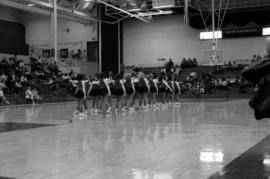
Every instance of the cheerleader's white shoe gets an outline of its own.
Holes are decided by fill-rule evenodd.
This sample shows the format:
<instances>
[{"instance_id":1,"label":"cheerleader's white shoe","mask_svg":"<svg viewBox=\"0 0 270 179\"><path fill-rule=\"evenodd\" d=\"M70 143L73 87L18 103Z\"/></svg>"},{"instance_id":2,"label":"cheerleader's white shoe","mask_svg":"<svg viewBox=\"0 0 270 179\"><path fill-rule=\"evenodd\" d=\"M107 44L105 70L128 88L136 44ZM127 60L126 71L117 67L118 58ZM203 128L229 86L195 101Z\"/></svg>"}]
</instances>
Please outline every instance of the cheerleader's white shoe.
<instances>
[{"instance_id":1,"label":"cheerleader's white shoe","mask_svg":"<svg viewBox=\"0 0 270 179\"><path fill-rule=\"evenodd\" d=\"M110 108L109 107L106 111L106 113L112 114L110 113L112 113L112 109Z\"/></svg>"},{"instance_id":2,"label":"cheerleader's white shoe","mask_svg":"<svg viewBox=\"0 0 270 179\"><path fill-rule=\"evenodd\" d=\"M93 113L96 114L98 114L99 110L97 109L95 109Z\"/></svg>"},{"instance_id":3,"label":"cheerleader's white shoe","mask_svg":"<svg viewBox=\"0 0 270 179\"><path fill-rule=\"evenodd\" d=\"M130 107L129 110L130 112L134 112L136 110L132 107Z\"/></svg>"},{"instance_id":4,"label":"cheerleader's white shoe","mask_svg":"<svg viewBox=\"0 0 270 179\"><path fill-rule=\"evenodd\" d=\"M73 112L73 115L78 115L79 113L79 111L77 110Z\"/></svg>"},{"instance_id":5,"label":"cheerleader's white shoe","mask_svg":"<svg viewBox=\"0 0 270 179\"><path fill-rule=\"evenodd\" d=\"M85 113L81 112L80 114L79 112L79 117L86 117L87 115Z\"/></svg>"}]
</instances>

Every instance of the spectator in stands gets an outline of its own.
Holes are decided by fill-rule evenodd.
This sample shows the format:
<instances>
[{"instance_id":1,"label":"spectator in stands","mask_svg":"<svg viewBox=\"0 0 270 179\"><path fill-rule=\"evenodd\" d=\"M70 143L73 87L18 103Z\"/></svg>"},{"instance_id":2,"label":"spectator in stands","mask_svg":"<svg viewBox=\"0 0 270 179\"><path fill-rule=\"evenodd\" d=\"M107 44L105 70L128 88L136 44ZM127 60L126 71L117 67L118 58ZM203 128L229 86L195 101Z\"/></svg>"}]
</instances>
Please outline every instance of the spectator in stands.
<instances>
[{"instance_id":1,"label":"spectator in stands","mask_svg":"<svg viewBox=\"0 0 270 179\"><path fill-rule=\"evenodd\" d=\"M17 80L15 81L14 90L15 94L17 94L21 92L22 90L23 92L23 88L19 80Z\"/></svg>"},{"instance_id":2,"label":"spectator in stands","mask_svg":"<svg viewBox=\"0 0 270 179\"><path fill-rule=\"evenodd\" d=\"M195 58L193 58L192 65L193 67L197 67L198 65L197 59Z\"/></svg>"},{"instance_id":3,"label":"spectator in stands","mask_svg":"<svg viewBox=\"0 0 270 179\"><path fill-rule=\"evenodd\" d=\"M70 75L68 76L72 79L76 77L75 72L74 74L74 70L71 70L68 75Z\"/></svg>"},{"instance_id":4,"label":"spectator in stands","mask_svg":"<svg viewBox=\"0 0 270 179\"><path fill-rule=\"evenodd\" d=\"M259 62L263 59L262 58L260 55L257 55L257 60L255 61Z\"/></svg>"},{"instance_id":5,"label":"spectator in stands","mask_svg":"<svg viewBox=\"0 0 270 179\"><path fill-rule=\"evenodd\" d=\"M42 98L40 97L38 93L37 88L33 88L32 92L33 98L36 104L37 103L41 103L42 102Z\"/></svg>"},{"instance_id":6,"label":"spectator in stands","mask_svg":"<svg viewBox=\"0 0 270 179\"><path fill-rule=\"evenodd\" d=\"M42 61L41 56L38 56L37 61L38 64L42 64Z\"/></svg>"},{"instance_id":7,"label":"spectator in stands","mask_svg":"<svg viewBox=\"0 0 270 179\"><path fill-rule=\"evenodd\" d=\"M24 63L22 62L20 62L15 68L15 73L16 77L20 78L24 73L26 71L24 67Z\"/></svg>"},{"instance_id":8,"label":"spectator in stands","mask_svg":"<svg viewBox=\"0 0 270 179\"><path fill-rule=\"evenodd\" d=\"M78 61L81 60L81 56L82 54L81 49L78 49L77 52L77 59Z\"/></svg>"},{"instance_id":9,"label":"spectator in stands","mask_svg":"<svg viewBox=\"0 0 270 179\"><path fill-rule=\"evenodd\" d=\"M252 60L251 61L252 63L256 62L257 58L257 56L258 55L254 54Z\"/></svg>"},{"instance_id":10,"label":"spectator in stands","mask_svg":"<svg viewBox=\"0 0 270 179\"><path fill-rule=\"evenodd\" d=\"M0 64L0 68L4 70L7 70L9 68L9 64L5 56L1 61Z\"/></svg>"},{"instance_id":11,"label":"spectator in stands","mask_svg":"<svg viewBox=\"0 0 270 179\"><path fill-rule=\"evenodd\" d=\"M187 62L185 58L184 57L181 63L181 68L183 68L187 67L186 64L187 66Z\"/></svg>"},{"instance_id":12,"label":"spectator in stands","mask_svg":"<svg viewBox=\"0 0 270 179\"><path fill-rule=\"evenodd\" d=\"M165 64L165 70L166 74L170 74L173 73L174 61L173 63L172 59L168 59L170 60Z\"/></svg>"},{"instance_id":13,"label":"spectator in stands","mask_svg":"<svg viewBox=\"0 0 270 179\"><path fill-rule=\"evenodd\" d=\"M0 72L0 82L5 83L8 77L2 72L1 74Z\"/></svg>"},{"instance_id":14,"label":"spectator in stands","mask_svg":"<svg viewBox=\"0 0 270 179\"><path fill-rule=\"evenodd\" d=\"M35 102L33 94L31 90L31 88L29 85L25 92L25 98L27 103L30 103L35 104Z\"/></svg>"},{"instance_id":15,"label":"spectator in stands","mask_svg":"<svg viewBox=\"0 0 270 179\"><path fill-rule=\"evenodd\" d=\"M22 75L20 79L20 84L21 82L22 87L25 87L27 83L27 78L26 77Z\"/></svg>"},{"instance_id":16,"label":"spectator in stands","mask_svg":"<svg viewBox=\"0 0 270 179\"><path fill-rule=\"evenodd\" d=\"M175 63L171 60L173 59L169 59L168 64L167 62L167 67L171 69L173 68L174 64Z\"/></svg>"},{"instance_id":17,"label":"spectator in stands","mask_svg":"<svg viewBox=\"0 0 270 179\"><path fill-rule=\"evenodd\" d=\"M242 77L238 79L239 88L238 89L239 93L246 93L246 85L247 81L243 78Z\"/></svg>"},{"instance_id":18,"label":"spectator in stands","mask_svg":"<svg viewBox=\"0 0 270 179\"><path fill-rule=\"evenodd\" d=\"M51 76L47 81L44 81L44 84L49 85L53 84L54 82Z\"/></svg>"},{"instance_id":19,"label":"spectator in stands","mask_svg":"<svg viewBox=\"0 0 270 179\"><path fill-rule=\"evenodd\" d=\"M6 98L3 91L3 87L4 86L0 85L0 98L2 103L5 102L3 103L9 104L9 103Z\"/></svg>"},{"instance_id":20,"label":"spectator in stands","mask_svg":"<svg viewBox=\"0 0 270 179\"><path fill-rule=\"evenodd\" d=\"M198 76L198 75L193 68L192 71L189 76L192 78L197 78Z\"/></svg>"},{"instance_id":21,"label":"spectator in stands","mask_svg":"<svg viewBox=\"0 0 270 179\"><path fill-rule=\"evenodd\" d=\"M193 62L190 57L189 59L188 57L187 64L188 66L186 67L193 67Z\"/></svg>"},{"instance_id":22,"label":"spectator in stands","mask_svg":"<svg viewBox=\"0 0 270 179\"><path fill-rule=\"evenodd\" d=\"M17 60L17 55L16 53L13 57L13 58L10 59L13 61L13 64L16 64L18 59Z\"/></svg>"}]
</instances>

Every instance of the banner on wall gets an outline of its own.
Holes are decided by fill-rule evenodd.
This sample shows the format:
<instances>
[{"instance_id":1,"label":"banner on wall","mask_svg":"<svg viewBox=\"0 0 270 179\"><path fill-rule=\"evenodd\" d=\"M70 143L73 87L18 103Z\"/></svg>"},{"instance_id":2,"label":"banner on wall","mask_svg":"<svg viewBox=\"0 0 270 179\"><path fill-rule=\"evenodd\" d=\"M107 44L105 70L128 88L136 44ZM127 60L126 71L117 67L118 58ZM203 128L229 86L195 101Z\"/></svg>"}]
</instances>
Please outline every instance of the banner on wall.
<instances>
[{"instance_id":1,"label":"banner on wall","mask_svg":"<svg viewBox=\"0 0 270 179\"><path fill-rule=\"evenodd\" d=\"M68 49L66 48L64 49L60 49L60 57L63 58L68 58Z\"/></svg>"},{"instance_id":2,"label":"banner on wall","mask_svg":"<svg viewBox=\"0 0 270 179\"><path fill-rule=\"evenodd\" d=\"M42 56L45 58L51 58L51 50L50 49L46 49L42 51Z\"/></svg>"},{"instance_id":3,"label":"banner on wall","mask_svg":"<svg viewBox=\"0 0 270 179\"><path fill-rule=\"evenodd\" d=\"M232 38L243 37L247 37L262 36L262 28L258 27L260 28L248 28L232 29L222 30L223 36L223 38Z\"/></svg>"}]
</instances>

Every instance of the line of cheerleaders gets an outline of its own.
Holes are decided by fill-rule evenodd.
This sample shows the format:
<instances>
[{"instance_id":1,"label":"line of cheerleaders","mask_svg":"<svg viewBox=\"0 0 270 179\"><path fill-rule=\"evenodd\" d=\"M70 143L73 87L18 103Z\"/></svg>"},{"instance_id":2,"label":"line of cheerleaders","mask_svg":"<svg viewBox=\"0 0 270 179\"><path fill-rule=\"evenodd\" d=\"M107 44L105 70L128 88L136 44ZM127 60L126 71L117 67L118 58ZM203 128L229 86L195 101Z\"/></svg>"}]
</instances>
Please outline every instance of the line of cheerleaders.
<instances>
[{"instance_id":1,"label":"line of cheerleaders","mask_svg":"<svg viewBox=\"0 0 270 179\"><path fill-rule=\"evenodd\" d=\"M106 77L106 73L102 73L98 75L98 80L84 80L82 75L78 75L77 81L71 81L77 88L74 96L78 99L77 108L76 114L83 114L87 113L88 109L87 102L86 100L88 96L92 97L92 105L91 114L97 114L105 111L108 113L117 112L134 111L135 109L134 107L137 100L138 105L136 109L146 110L155 110L159 108L175 107L180 105L179 98L181 91L179 83L173 75L168 75L162 74L159 76L152 74L146 76L143 72L132 73L118 74L113 77ZM112 96L117 100L113 104Z\"/></svg>"}]
</instances>

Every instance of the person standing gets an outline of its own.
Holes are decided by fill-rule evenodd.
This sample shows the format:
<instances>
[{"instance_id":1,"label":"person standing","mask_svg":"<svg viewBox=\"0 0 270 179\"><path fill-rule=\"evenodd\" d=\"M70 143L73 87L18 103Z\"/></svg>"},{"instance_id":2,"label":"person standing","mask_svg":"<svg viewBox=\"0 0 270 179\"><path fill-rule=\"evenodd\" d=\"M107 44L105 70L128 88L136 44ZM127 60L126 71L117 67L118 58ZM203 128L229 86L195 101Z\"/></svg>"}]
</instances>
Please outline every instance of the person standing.
<instances>
[{"instance_id":1,"label":"person standing","mask_svg":"<svg viewBox=\"0 0 270 179\"><path fill-rule=\"evenodd\" d=\"M242 71L242 75L245 79L255 84L259 84L262 80L263 83L259 89L251 99L250 98L249 104L252 109L254 109L255 116L256 120L260 120L266 118L270 118L270 37L266 37L266 51L267 55L265 56L264 60L258 63L250 64L252 65Z\"/></svg>"}]
</instances>

